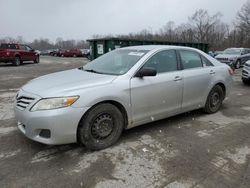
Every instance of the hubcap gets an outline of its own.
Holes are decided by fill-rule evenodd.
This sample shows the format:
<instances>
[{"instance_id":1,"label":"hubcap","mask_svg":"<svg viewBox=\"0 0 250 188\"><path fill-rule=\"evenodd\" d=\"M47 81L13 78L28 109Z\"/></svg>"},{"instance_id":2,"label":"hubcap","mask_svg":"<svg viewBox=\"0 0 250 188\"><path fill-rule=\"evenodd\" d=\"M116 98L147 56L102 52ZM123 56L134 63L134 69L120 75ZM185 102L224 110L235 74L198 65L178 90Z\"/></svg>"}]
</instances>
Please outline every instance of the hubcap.
<instances>
[{"instance_id":1,"label":"hubcap","mask_svg":"<svg viewBox=\"0 0 250 188\"><path fill-rule=\"evenodd\" d=\"M104 139L106 138L112 133L113 129L113 125L114 125L112 117L110 114L102 114L98 116L94 121L91 128L91 133L94 138L99 139Z\"/></svg>"},{"instance_id":2,"label":"hubcap","mask_svg":"<svg viewBox=\"0 0 250 188\"><path fill-rule=\"evenodd\" d=\"M240 67L240 63L239 60L236 64L237 69L241 68Z\"/></svg>"},{"instance_id":3,"label":"hubcap","mask_svg":"<svg viewBox=\"0 0 250 188\"><path fill-rule=\"evenodd\" d=\"M16 64L19 65L20 63L20 59L18 58L16 58Z\"/></svg>"},{"instance_id":4,"label":"hubcap","mask_svg":"<svg viewBox=\"0 0 250 188\"><path fill-rule=\"evenodd\" d=\"M213 95L211 97L211 105L212 107L216 107L219 103L220 101L220 97L218 93L213 93Z\"/></svg>"}]
</instances>

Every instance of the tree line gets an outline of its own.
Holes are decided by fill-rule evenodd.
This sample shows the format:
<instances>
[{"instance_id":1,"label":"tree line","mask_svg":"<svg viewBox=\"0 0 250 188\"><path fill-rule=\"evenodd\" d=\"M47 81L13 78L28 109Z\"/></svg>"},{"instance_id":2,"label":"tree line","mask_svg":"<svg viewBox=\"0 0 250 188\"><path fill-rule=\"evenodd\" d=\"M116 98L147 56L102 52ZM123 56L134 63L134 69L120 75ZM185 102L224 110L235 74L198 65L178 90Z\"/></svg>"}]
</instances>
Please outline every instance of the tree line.
<instances>
[{"instance_id":1,"label":"tree line","mask_svg":"<svg viewBox=\"0 0 250 188\"><path fill-rule=\"evenodd\" d=\"M250 0L248 0L241 8L238 12L236 16L234 21L230 24L226 23L222 21L223 15L219 12L213 15L209 14L208 10L201 9L197 10L188 18L188 22L183 24L177 25L172 21L168 21L165 25L156 32L153 33L150 29L144 29L137 33L130 33L126 35L93 35L92 38L114 37L130 39L151 40L178 41L176 42L191 42L208 43L210 47L210 50L222 50L229 47L250 47ZM63 38L57 38L54 43L45 38L37 39L30 43L33 48L41 50L55 49L89 48L88 43L84 40L63 40ZM23 43L25 42L21 36L14 39L10 37L0 39L0 43L3 42L18 42Z\"/></svg>"}]
</instances>

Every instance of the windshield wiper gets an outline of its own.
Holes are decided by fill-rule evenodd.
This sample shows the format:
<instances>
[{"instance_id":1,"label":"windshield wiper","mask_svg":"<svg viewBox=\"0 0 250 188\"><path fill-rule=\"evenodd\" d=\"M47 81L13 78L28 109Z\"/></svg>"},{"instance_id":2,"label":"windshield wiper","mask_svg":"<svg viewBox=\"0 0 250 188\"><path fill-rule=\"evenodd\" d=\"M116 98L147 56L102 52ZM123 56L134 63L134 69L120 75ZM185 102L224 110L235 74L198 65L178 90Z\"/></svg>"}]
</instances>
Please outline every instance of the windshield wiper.
<instances>
[{"instance_id":1,"label":"windshield wiper","mask_svg":"<svg viewBox=\"0 0 250 188\"><path fill-rule=\"evenodd\" d=\"M97 70L91 69L85 69L83 68L84 71L94 73L100 74L104 74L104 73L96 71Z\"/></svg>"},{"instance_id":2,"label":"windshield wiper","mask_svg":"<svg viewBox=\"0 0 250 188\"><path fill-rule=\"evenodd\" d=\"M117 76L121 74L109 73L99 72L93 69L85 69L82 67L77 68L80 70L82 70L88 72L99 74L103 74L112 75L116 75Z\"/></svg>"}]
</instances>

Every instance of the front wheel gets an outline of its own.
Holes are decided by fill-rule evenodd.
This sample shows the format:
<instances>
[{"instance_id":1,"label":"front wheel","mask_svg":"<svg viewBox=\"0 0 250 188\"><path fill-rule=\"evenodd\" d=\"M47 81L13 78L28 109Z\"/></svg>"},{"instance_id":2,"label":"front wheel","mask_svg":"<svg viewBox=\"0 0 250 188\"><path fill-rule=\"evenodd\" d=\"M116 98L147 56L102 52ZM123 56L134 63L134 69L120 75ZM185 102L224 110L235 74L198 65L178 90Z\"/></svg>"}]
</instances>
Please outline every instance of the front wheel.
<instances>
[{"instance_id":1,"label":"front wheel","mask_svg":"<svg viewBox=\"0 0 250 188\"><path fill-rule=\"evenodd\" d=\"M20 57L17 56L17 58L16 56L13 62L13 65L18 66L23 62L21 61Z\"/></svg>"},{"instance_id":2,"label":"front wheel","mask_svg":"<svg viewBox=\"0 0 250 188\"><path fill-rule=\"evenodd\" d=\"M40 60L39 56L37 56L34 61L34 63L39 63L40 61Z\"/></svg>"},{"instance_id":3,"label":"front wheel","mask_svg":"<svg viewBox=\"0 0 250 188\"><path fill-rule=\"evenodd\" d=\"M82 144L86 146L88 148L94 150L98 150L106 148L116 143L120 136L123 130L124 126L124 119L122 114L118 108L112 104L104 103L105 104L100 104L92 108L84 117L81 121L78 128L78 141Z\"/></svg>"},{"instance_id":4,"label":"front wheel","mask_svg":"<svg viewBox=\"0 0 250 188\"><path fill-rule=\"evenodd\" d=\"M220 87L222 86L217 85L213 87L208 96L207 99L205 106L204 111L209 114L216 113L220 108L222 104L224 97L224 93L222 88Z\"/></svg>"},{"instance_id":5,"label":"front wheel","mask_svg":"<svg viewBox=\"0 0 250 188\"><path fill-rule=\"evenodd\" d=\"M241 66L241 61L239 60L237 60L235 66L236 69L239 69Z\"/></svg>"},{"instance_id":6,"label":"front wheel","mask_svg":"<svg viewBox=\"0 0 250 188\"><path fill-rule=\"evenodd\" d=\"M248 80L242 79L242 82L246 85L250 85L250 81Z\"/></svg>"}]
</instances>

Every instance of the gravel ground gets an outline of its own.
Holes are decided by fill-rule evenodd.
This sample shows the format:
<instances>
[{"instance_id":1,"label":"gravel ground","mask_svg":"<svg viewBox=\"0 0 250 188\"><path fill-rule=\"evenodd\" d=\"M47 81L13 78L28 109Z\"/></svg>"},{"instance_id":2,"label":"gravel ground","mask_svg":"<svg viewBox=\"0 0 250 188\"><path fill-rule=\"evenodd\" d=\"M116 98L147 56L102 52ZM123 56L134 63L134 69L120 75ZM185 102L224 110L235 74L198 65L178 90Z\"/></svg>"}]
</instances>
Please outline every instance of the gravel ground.
<instances>
[{"instance_id":1,"label":"gravel ground","mask_svg":"<svg viewBox=\"0 0 250 188\"><path fill-rule=\"evenodd\" d=\"M168 188L211 187L233 187L248 188L250 184L250 86L242 85L240 74L242 70L237 70L234 81L232 92L224 102L222 109L217 114L207 115L198 110L138 127L125 131L117 144L105 150L93 152L74 144L58 146L48 146L34 142L28 139L17 130L13 112L13 99L18 89L29 80L45 74L78 67L88 62L84 58L69 58L41 57L41 62L37 64L28 63L19 67L15 67L8 64L0 64L0 184L0 188L9 187L113 187L164 187Z\"/></svg>"}]
</instances>

